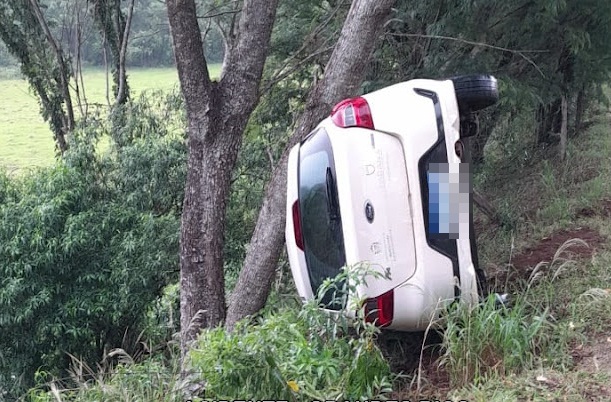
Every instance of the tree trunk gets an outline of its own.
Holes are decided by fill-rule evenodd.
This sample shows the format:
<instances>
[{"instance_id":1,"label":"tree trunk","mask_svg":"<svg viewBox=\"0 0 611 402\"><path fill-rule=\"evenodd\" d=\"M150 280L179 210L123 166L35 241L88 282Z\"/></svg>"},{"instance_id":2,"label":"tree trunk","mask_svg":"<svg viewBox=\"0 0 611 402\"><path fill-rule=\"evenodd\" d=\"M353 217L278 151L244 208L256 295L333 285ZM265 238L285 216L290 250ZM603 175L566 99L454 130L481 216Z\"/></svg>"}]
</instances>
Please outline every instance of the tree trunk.
<instances>
[{"instance_id":1,"label":"tree trunk","mask_svg":"<svg viewBox=\"0 0 611 402\"><path fill-rule=\"evenodd\" d=\"M128 10L127 21L121 9L121 0L98 0L94 2L93 13L94 19L109 51L111 57L113 85L113 94L114 100L111 106L115 107L124 104L129 97L129 87L127 81L125 62L126 48L130 30L134 4L132 0L128 6ZM116 123L122 125L121 120Z\"/></svg>"},{"instance_id":2,"label":"tree trunk","mask_svg":"<svg viewBox=\"0 0 611 402\"><path fill-rule=\"evenodd\" d=\"M314 86L307 97L305 110L299 119L294 132L267 186L264 200L239 278L231 297L228 309L226 327L231 330L240 319L258 312L265 304L270 291L276 267L284 242L286 182L286 165L290 148L299 141L315 127L318 122L328 114L334 104L344 98L355 95L364 77L370 56L374 48L375 43L391 10L394 0L354 0L348 13L340 36L325 70L323 79Z\"/></svg>"},{"instance_id":3,"label":"tree trunk","mask_svg":"<svg viewBox=\"0 0 611 402\"><path fill-rule=\"evenodd\" d=\"M166 0L167 8L179 78L186 108L188 125L188 168L181 224L180 255L181 350L183 359L190 344L196 337L201 328L216 326L223 322L226 312L224 287L223 250L226 206L230 188L231 173L235 164L243 133L249 117L258 101L258 90L265 60L269 50L269 43L278 0L244 0L239 22L228 46L226 59L219 83L211 82L205 60L194 0Z\"/></svg>"},{"instance_id":4,"label":"tree trunk","mask_svg":"<svg viewBox=\"0 0 611 402\"><path fill-rule=\"evenodd\" d=\"M62 127L57 127L54 133L60 153L63 154L68 148L65 136L74 129L75 124L74 113L69 86L70 74L61 47L52 34L44 16L38 4L37 0L30 0L30 4L33 12L42 30L45 34L48 44L52 48L57 60L57 64L59 68L57 74L58 85L61 91L62 100L65 105L65 112L57 107L53 108L53 113L57 113L55 116L51 115L51 120L56 119L62 119Z\"/></svg>"},{"instance_id":5,"label":"tree trunk","mask_svg":"<svg viewBox=\"0 0 611 402\"><path fill-rule=\"evenodd\" d=\"M540 105L537 114L538 129L537 136L537 145L546 144L551 144L557 142L557 138L553 135L559 133L561 128L561 99L557 99L548 105Z\"/></svg>"},{"instance_id":6,"label":"tree trunk","mask_svg":"<svg viewBox=\"0 0 611 402\"><path fill-rule=\"evenodd\" d=\"M470 163L476 165L481 165L484 161L484 149L500 117L500 109L498 107L484 117L480 113L477 134L470 138L468 142L470 146L470 156L471 154Z\"/></svg>"},{"instance_id":7,"label":"tree trunk","mask_svg":"<svg viewBox=\"0 0 611 402\"><path fill-rule=\"evenodd\" d=\"M576 103L575 117L573 131L573 136L576 137L580 135L583 118L586 106L585 93L585 88L582 87L579 91L577 96Z\"/></svg>"},{"instance_id":8,"label":"tree trunk","mask_svg":"<svg viewBox=\"0 0 611 402\"><path fill-rule=\"evenodd\" d=\"M563 95L561 101L561 119L560 140L559 151L561 160L564 161L566 157L567 147L568 125L568 103L566 95Z\"/></svg>"},{"instance_id":9,"label":"tree trunk","mask_svg":"<svg viewBox=\"0 0 611 402\"><path fill-rule=\"evenodd\" d=\"M132 21L134 5L135 0L131 0L128 7L128 12L127 19L123 27L119 26L118 29L122 29L121 40L119 52L118 69L117 91L114 106L119 106L125 104L129 97L129 90L127 82L126 63L127 45ZM121 13L120 6L116 12Z\"/></svg>"},{"instance_id":10,"label":"tree trunk","mask_svg":"<svg viewBox=\"0 0 611 402\"><path fill-rule=\"evenodd\" d=\"M473 188L472 197L474 205L478 207L493 223L498 225L502 224L503 220L501 215L498 211L490 202L490 201L479 192Z\"/></svg>"}]
</instances>

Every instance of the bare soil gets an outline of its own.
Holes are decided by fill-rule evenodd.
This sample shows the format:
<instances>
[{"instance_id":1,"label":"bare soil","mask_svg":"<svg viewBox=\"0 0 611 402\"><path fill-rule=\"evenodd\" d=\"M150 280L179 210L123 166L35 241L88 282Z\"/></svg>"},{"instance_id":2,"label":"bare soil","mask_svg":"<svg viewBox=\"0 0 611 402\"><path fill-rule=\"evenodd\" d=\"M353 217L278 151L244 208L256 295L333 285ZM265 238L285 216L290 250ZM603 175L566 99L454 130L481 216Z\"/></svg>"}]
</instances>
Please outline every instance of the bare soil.
<instances>
[{"instance_id":1,"label":"bare soil","mask_svg":"<svg viewBox=\"0 0 611 402\"><path fill-rule=\"evenodd\" d=\"M607 334L603 335L596 335L593 342L583 345L581 344L574 347L572 351L572 356L577 369L593 373L598 372L605 372L611 374L611 334Z\"/></svg>"},{"instance_id":2,"label":"bare soil","mask_svg":"<svg viewBox=\"0 0 611 402\"><path fill-rule=\"evenodd\" d=\"M393 371L397 373L415 373L425 380L422 384L407 383L391 396L390 400L400 400L412 397L417 399L424 396L439 397L447 394L451 387L448 374L439 365L440 351L439 344L441 340L438 334L430 335L425 342L423 334L406 334L387 332L381 335L378 343L386 356L390 360ZM561 230L542 239L532 246L525 249L512 258L511 264L515 273L522 278L528 278L534 267L542 261L551 262L560 247L570 239L582 239L588 246L578 243L568 247L563 257L578 260L590 258L599 248L606 243L607 239L594 229L586 227L576 227L571 229ZM602 337L591 344L574 346L573 357L577 369L590 372L603 371L611 374L611 333L606 337ZM597 215L604 213L611 217L611 199L593 213ZM598 396L603 395L611 401L611 387L597 390ZM589 400L601 400L595 398Z\"/></svg>"},{"instance_id":3,"label":"bare soil","mask_svg":"<svg viewBox=\"0 0 611 402\"><path fill-rule=\"evenodd\" d=\"M592 342L585 345L578 345L574 347L571 353L575 364L575 370L591 373L604 373L611 376L611 334L599 335L595 336ZM606 385L593 390L590 400L611 400L611 385Z\"/></svg>"},{"instance_id":4,"label":"bare soil","mask_svg":"<svg viewBox=\"0 0 611 402\"><path fill-rule=\"evenodd\" d=\"M528 272L533 269L536 265L543 261L551 262L559 248L566 242L572 239L579 239L584 241L588 245L579 244L575 244L567 248L567 255L563 257L574 259L590 258L600 245L606 243L606 238L601 235L598 231L587 227L578 227L568 230L562 230L554 233L548 237L542 239L535 245L527 248L513 258L511 264L514 268L521 272Z\"/></svg>"},{"instance_id":5,"label":"bare soil","mask_svg":"<svg viewBox=\"0 0 611 402\"><path fill-rule=\"evenodd\" d=\"M577 217L589 217L598 216L607 217L611 217L611 199L604 199L599 204L594 207L584 208L577 212Z\"/></svg>"}]
</instances>

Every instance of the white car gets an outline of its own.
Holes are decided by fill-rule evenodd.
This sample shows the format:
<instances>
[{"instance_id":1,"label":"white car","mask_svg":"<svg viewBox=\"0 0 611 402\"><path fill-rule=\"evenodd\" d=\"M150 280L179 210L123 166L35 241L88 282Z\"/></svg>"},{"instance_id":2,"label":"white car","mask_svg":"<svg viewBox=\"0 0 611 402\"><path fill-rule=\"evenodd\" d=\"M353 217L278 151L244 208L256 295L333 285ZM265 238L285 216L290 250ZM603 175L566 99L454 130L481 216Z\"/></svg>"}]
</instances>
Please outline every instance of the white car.
<instances>
[{"instance_id":1,"label":"white car","mask_svg":"<svg viewBox=\"0 0 611 402\"><path fill-rule=\"evenodd\" d=\"M478 267L471 213L468 165L462 138L473 134L472 113L498 101L496 78L486 75L456 77L446 80L417 79L396 84L362 96L340 102L309 136L291 150L288 163L286 241L289 260L297 291L303 300L314 299L324 279L337 276L343 268L365 264L373 270L390 273L389 277L368 277L351 298L363 299L367 320L385 328L406 331L423 331L446 304L457 300L469 304L476 304L481 297L483 276ZM331 302L329 294L322 299L323 308L342 311L351 317L356 313Z\"/></svg>"}]
</instances>

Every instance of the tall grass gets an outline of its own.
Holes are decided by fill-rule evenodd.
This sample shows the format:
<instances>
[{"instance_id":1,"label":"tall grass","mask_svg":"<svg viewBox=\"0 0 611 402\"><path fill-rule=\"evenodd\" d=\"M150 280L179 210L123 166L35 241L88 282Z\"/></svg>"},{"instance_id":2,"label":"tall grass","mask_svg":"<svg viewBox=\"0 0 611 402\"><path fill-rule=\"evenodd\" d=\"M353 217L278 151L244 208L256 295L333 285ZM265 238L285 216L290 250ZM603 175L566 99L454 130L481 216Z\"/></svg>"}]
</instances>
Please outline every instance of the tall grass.
<instances>
[{"instance_id":1,"label":"tall grass","mask_svg":"<svg viewBox=\"0 0 611 402\"><path fill-rule=\"evenodd\" d=\"M576 261L571 258L570 251L572 246L588 246L582 239L570 239L558 247L551 261L541 261L532 271L529 278L513 289L521 289L520 293L514 294L509 306L499 304L496 295L489 296L482 305L471 307L461 305L451 305L445 315L447 322L443 334L442 347L443 353L440 359L440 366L446 369L452 385L458 388L470 385L477 386L493 377L503 377L534 369L544 364L565 367L569 365L568 345L579 335L574 330L573 317L562 317L558 311L564 302L560 299L558 289L566 286L558 282L565 276L569 281L571 276L580 275ZM591 289L580 297L590 299L592 304L599 305L600 300L607 300L608 292L597 289ZM580 306L579 311L584 311L584 306L581 300L574 300L575 306Z\"/></svg>"},{"instance_id":2,"label":"tall grass","mask_svg":"<svg viewBox=\"0 0 611 402\"><path fill-rule=\"evenodd\" d=\"M534 367L538 355L550 342L546 332L552 328L545 311L532 311L532 306L525 300L520 298L514 302L512 308L498 307L495 296L490 296L483 305L471 309L457 305L450 309L446 328L443 332L442 348L444 352L440 360L440 366L446 369L453 386L461 387L471 383L478 384L492 375L504 376Z\"/></svg>"},{"instance_id":3,"label":"tall grass","mask_svg":"<svg viewBox=\"0 0 611 402\"><path fill-rule=\"evenodd\" d=\"M45 372L38 373L42 385L31 390L22 398L31 402L61 402L94 401L131 402L135 401L178 402L183 401L182 394L175 392L178 381L178 359L174 358L169 362L165 362L160 359L152 359L136 364L127 355L123 355L119 363L110 370L105 372L99 368L94 369L90 367L73 357L73 364L70 378L45 382Z\"/></svg>"}]
</instances>

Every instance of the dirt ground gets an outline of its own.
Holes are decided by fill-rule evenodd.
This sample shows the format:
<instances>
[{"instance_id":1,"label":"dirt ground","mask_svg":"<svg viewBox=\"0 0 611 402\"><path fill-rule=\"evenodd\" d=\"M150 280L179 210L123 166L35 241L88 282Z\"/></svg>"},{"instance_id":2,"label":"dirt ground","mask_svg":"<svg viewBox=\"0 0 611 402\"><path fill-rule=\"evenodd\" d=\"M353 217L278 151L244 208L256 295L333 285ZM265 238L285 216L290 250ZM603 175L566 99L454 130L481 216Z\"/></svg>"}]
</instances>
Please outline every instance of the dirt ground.
<instances>
[{"instance_id":1,"label":"dirt ground","mask_svg":"<svg viewBox=\"0 0 611 402\"><path fill-rule=\"evenodd\" d=\"M387 333L380 338L380 345L386 356L390 359L393 372L413 373L420 371L422 380L419 388L416 379L411 383L406 383L403 390L392 395L390 399L398 399L419 396L411 395L418 387L425 395L432 391L437 395L442 395L450 389L449 377L439 366L439 336L434 334L429 337L423 349L423 334L409 334ZM577 261L590 258L596 251L606 243L607 239L594 229L586 227L576 227L571 229L558 231L543 239L514 256L511 262L511 272L527 280L534 268L542 261L551 262L559 248L568 241L572 239L582 239L587 245L576 242L567 248L562 257ZM611 332L605 336L600 336L587 345L575 346L572 352L576 370L580 370L593 373L601 371L611 374ZM611 200L607 200L603 209L599 209L595 212L588 210L581 211L581 216L593 216L588 214L607 214L611 217ZM611 386L607 389L599 390L611 398Z\"/></svg>"},{"instance_id":2,"label":"dirt ground","mask_svg":"<svg viewBox=\"0 0 611 402\"><path fill-rule=\"evenodd\" d=\"M596 230L585 227L579 227L568 230L562 230L554 233L548 237L544 238L534 245L526 249L514 257L511 262L512 266L519 271L527 271L531 270L539 263L543 261L551 262L558 249L566 242L572 239L580 239L588 245L579 244L575 244L567 248L568 255L564 256L565 258L578 259L582 259L591 257L598 247L606 241Z\"/></svg>"},{"instance_id":3,"label":"dirt ground","mask_svg":"<svg viewBox=\"0 0 611 402\"><path fill-rule=\"evenodd\" d=\"M572 352L573 360L579 370L581 370L594 373L604 371L611 374L611 333L597 336L591 343L574 347Z\"/></svg>"},{"instance_id":4,"label":"dirt ground","mask_svg":"<svg viewBox=\"0 0 611 402\"><path fill-rule=\"evenodd\" d=\"M504 267L493 265L486 267L486 271L489 279L490 284L494 289L497 283L502 289L505 284L521 279L528 280L533 271L538 264L542 262L551 263L559 249L567 242L573 239L580 239L569 243L559 257L563 259L578 261L590 258L600 247L606 243L607 239L594 229L586 227L577 227L570 229L558 231L543 239L513 256L508 264Z\"/></svg>"}]
</instances>

